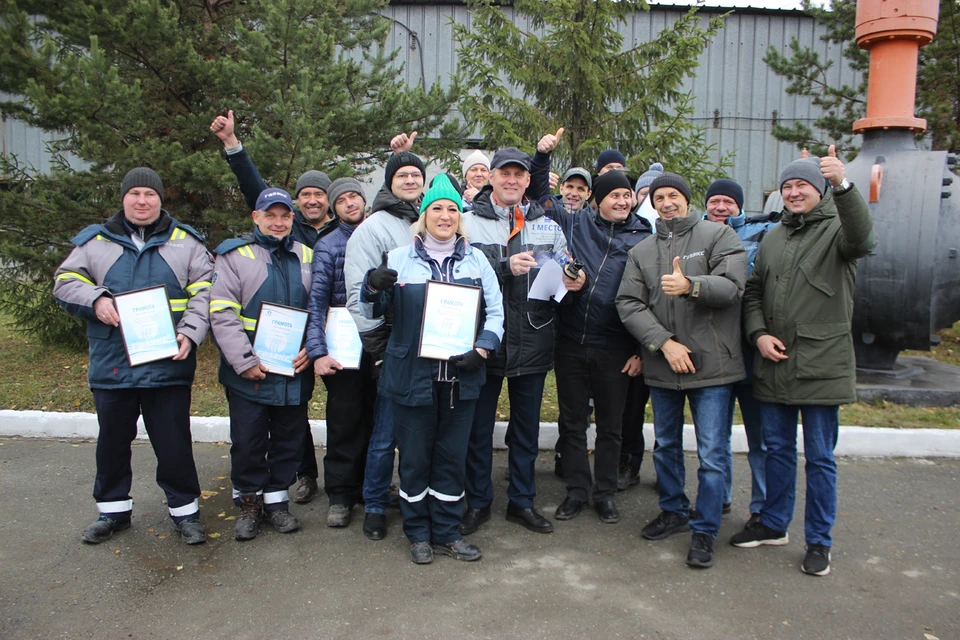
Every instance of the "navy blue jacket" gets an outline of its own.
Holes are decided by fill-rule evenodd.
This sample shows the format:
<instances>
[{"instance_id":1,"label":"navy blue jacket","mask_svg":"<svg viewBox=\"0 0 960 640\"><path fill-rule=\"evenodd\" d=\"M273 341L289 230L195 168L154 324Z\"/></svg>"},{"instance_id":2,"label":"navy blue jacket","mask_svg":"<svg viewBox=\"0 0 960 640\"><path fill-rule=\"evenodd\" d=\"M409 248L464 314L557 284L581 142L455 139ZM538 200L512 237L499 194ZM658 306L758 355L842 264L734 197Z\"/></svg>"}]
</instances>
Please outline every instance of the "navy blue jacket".
<instances>
[{"instance_id":1,"label":"navy blue jacket","mask_svg":"<svg viewBox=\"0 0 960 640\"><path fill-rule=\"evenodd\" d=\"M90 387L105 389L148 388L192 384L196 365L196 350L192 349L186 360L165 359L130 367L120 329L101 322L93 311L97 298L161 285L165 285L176 330L199 346L209 330L208 310L213 265L200 234L190 227L175 220L165 210L149 230L142 248L138 249L125 222L123 210L103 223L89 226L73 238L74 249L55 274L54 295L65 310L86 320L90 360L88 379Z\"/></svg>"},{"instance_id":2,"label":"navy blue jacket","mask_svg":"<svg viewBox=\"0 0 960 640\"><path fill-rule=\"evenodd\" d=\"M236 153L226 155L228 163L238 181L241 192L251 212L255 209L257 200L260 194L267 186L245 148ZM294 208L295 217L291 233L293 239L310 248L314 247L320 238L333 231L338 225L338 219L334 216L318 229L312 226L304 217L298 208Z\"/></svg>"},{"instance_id":3,"label":"navy blue jacket","mask_svg":"<svg viewBox=\"0 0 960 640\"><path fill-rule=\"evenodd\" d=\"M627 350L631 353L639 352L638 343L622 324L615 301L625 267L629 250L652 233L649 222L631 213L623 223L613 223L602 218L598 212L588 209L574 213L554 208L554 220L562 227L567 238L569 252L574 260L582 261L587 277L587 282L578 294L568 294L558 309L558 331L563 337L582 345L599 348Z\"/></svg>"},{"instance_id":4,"label":"navy blue jacket","mask_svg":"<svg viewBox=\"0 0 960 640\"><path fill-rule=\"evenodd\" d=\"M465 400L476 399L486 378L486 366L477 371L461 373L446 361L419 358L421 328L427 282L433 280L481 287L483 298L474 347L488 349L491 358L500 346L503 333L503 301L496 276L483 254L466 243L462 237L458 238L453 254L445 259L441 265L431 258L423 247L421 238L417 236L411 245L396 248L388 253L388 266L398 272L398 282L388 291L372 291L367 284L368 271L361 286L360 307L365 316L371 318L383 316L389 307L393 309L394 324L385 351L383 371L379 385L380 393L398 403L407 406L427 406L435 403L432 380L458 381L458 398Z\"/></svg>"},{"instance_id":5,"label":"navy blue jacket","mask_svg":"<svg viewBox=\"0 0 960 640\"><path fill-rule=\"evenodd\" d=\"M314 360L328 355L325 332L327 314L329 307L345 307L347 298L344 271L344 265L347 241L358 226L341 222L335 230L321 238L314 248L314 256L312 266L312 284L307 308L310 313L310 318L307 325L306 344L307 354Z\"/></svg>"}]
</instances>

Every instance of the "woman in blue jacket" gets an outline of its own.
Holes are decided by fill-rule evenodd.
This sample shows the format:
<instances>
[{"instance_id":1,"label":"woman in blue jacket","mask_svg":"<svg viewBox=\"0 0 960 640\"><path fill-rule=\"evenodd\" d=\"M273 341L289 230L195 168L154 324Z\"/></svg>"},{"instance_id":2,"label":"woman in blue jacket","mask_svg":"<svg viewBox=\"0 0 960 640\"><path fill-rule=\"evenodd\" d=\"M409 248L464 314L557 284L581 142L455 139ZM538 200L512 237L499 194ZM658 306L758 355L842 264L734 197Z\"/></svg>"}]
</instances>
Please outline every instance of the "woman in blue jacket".
<instances>
[{"instance_id":1,"label":"woman in blue jacket","mask_svg":"<svg viewBox=\"0 0 960 640\"><path fill-rule=\"evenodd\" d=\"M503 304L497 278L483 254L471 248L460 231L462 219L462 198L446 176L440 175L422 200L420 219L413 225L414 243L385 253L383 263L366 274L359 301L362 312L371 319L383 316L389 307L393 309L393 329L386 349L379 391L394 402L395 431L400 452L401 506L404 532L411 544L411 559L415 564L431 563L434 552L467 561L480 560L481 549L464 541L459 529L461 521L460 501L464 495L466 453L477 398L485 377L484 363L489 354L498 349L503 332ZM475 348L444 361L418 357L427 281L437 281L482 287L483 299Z\"/></svg>"}]
</instances>

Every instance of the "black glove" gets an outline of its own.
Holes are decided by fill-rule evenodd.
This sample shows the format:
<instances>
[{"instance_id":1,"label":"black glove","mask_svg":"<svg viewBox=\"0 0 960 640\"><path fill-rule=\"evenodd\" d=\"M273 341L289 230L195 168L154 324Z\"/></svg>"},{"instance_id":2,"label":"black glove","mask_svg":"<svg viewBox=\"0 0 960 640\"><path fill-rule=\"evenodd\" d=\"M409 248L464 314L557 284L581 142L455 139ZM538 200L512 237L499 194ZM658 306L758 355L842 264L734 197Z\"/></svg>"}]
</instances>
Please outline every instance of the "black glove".
<instances>
[{"instance_id":1,"label":"black glove","mask_svg":"<svg viewBox=\"0 0 960 640\"><path fill-rule=\"evenodd\" d=\"M572 280L577 280L583 267L583 263L579 261L571 261L566 264L563 269L563 273L567 277Z\"/></svg>"},{"instance_id":2,"label":"black glove","mask_svg":"<svg viewBox=\"0 0 960 640\"><path fill-rule=\"evenodd\" d=\"M377 291L383 291L392 288L396 283L398 279L398 275L397 271L389 268L387 264L388 260L387 252L383 252L381 265L368 273L367 282L368 286Z\"/></svg>"},{"instance_id":3,"label":"black glove","mask_svg":"<svg viewBox=\"0 0 960 640\"><path fill-rule=\"evenodd\" d=\"M455 365L461 373L472 372L479 371L484 365L486 360L476 349L472 349L462 354L456 355L449 358L448 362Z\"/></svg>"}]
</instances>

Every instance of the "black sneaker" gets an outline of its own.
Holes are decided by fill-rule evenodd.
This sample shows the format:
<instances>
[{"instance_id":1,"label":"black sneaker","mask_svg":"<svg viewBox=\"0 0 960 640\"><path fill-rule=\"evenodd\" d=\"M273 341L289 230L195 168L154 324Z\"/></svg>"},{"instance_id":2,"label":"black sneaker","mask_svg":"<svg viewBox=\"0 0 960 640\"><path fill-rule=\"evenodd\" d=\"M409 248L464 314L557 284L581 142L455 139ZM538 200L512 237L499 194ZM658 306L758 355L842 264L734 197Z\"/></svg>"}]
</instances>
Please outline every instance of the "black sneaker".
<instances>
[{"instance_id":1,"label":"black sneaker","mask_svg":"<svg viewBox=\"0 0 960 640\"><path fill-rule=\"evenodd\" d=\"M617 491L624 491L631 486L639 485L640 479L640 467L634 467L626 461L621 460L618 470L617 487Z\"/></svg>"},{"instance_id":2,"label":"black sneaker","mask_svg":"<svg viewBox=\"0 0 960 640\"><path fill-rule=\"evenodd\" d=\"M440 544L432 544L432 549L435 554L447 555L456 559L469 562L480 560L482 556L482 553L478 546L467 543L463 538L450 543Z\"/></svg>"},{"instance_id":3,"label":"black sneaker","mask_svg":"<svg viewBox=\"0 0 960 640\"><path fill-rule=\"evenodd\" d=\"M663 539L675 533L688 530L689 517L680 514L682 513L662 511L656 519L646 525L641 532L642 537L649 540L658 540Z\"/></svg>"},{"instance_id":4,"label":"black sneaker","mask_svg":"<svg viewBox=\"0 0 960 640\"><path fill-rule=\"evenodd\" d=\"M812 544L806 546L806 554L801 566L802 572L810 575L819 576L827 576L830 572L830 568L831 548L820 544Z\"/></svg>"},{"instance_id":5,"label":"black sneaker","mask_svg":"<svg viewBox=\"0 0 960 640\"><path fill-rule=\"evenodd\" d=\"M699 568L710 568L713 564L713 538L706 533L696 532L692 534L691 542L686 562L688 566Z\"/></svg>"},{"instance_id":6,"label":"black sneaker","mask_svg":"<svg viewBox=\"0 0 960 640\"><path fill-rule=\"evenodd\" d=\"M731 537L730 542L731 545L743 548L754 548L763 545L782 546L788 544L789 540L788 532L782 531L777 531L770 528L757 521L755 524L747 524L741 532Z\"/></svg>"},{"instance_id":7,"label":"black sneaker","mask_svg":"<svg viewBox=\"0 0 960 640\"><path fill-rule=\"evenodd\" d=\"M199 517L195 515L186 518L178 523L174 522L174 526L180 535L183 542L188 545L195 545L205 543L207 538L203 525L199 522Z\"/></svg>"},{"instance_id":8,"label":"black sneaker","mask_svg":"<svg viewBox=\"0 0 960 640\"><path fill-rule=\"evenodd\" d=\"M372 512L366 512L362 528L364 535L371 540L381 540L386 537L387 529L387 522L386 515Z\"/></svg>"},{"instance_id":9,"label":"black sneaker","mask_svg":"<svg viewBox=\"0 0 960 640\"><path fill-rule=\"evenodd\" d=\"M83 532L81 538L82 541L90 544L99 544L111 538L114 532L124 530L130 527L130 520L115 520L105 515L101 514L97 520L86 527Z\"/></svg>"}]
</instances>

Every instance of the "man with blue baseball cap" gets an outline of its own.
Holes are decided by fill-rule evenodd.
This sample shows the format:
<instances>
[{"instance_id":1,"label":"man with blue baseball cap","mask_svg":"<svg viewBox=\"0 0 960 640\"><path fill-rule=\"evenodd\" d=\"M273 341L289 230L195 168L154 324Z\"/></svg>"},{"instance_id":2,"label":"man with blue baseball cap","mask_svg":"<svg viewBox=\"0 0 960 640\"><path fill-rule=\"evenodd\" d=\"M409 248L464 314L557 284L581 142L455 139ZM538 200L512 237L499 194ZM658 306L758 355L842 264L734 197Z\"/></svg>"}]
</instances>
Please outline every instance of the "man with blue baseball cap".
<instances>
[{"instance_id":1,"label":"man with blue baseball cap","mask_svg":"<svg viewBox=\"0 0 960 640\"><path fill-rule=\"evenodd\" d=\"M223 242L217 249L210 305L211 328L221 354L219 381L224 386L229 405L231 437L231 477L234 501L241 511L235 526L235 539L244 541L257 537L261 517L265 516L279 533L289 533L299 529L299 521L288 510L288 488L294 481L301 461L304 437L309 427L307 408L314 385L311 361L304 348L293 359L294 376L272 373L261 361L253 346L262 306L265 302L306 310L310 290L313 249L295 240L291 234L294 218L293 200L284 189L266 188L259 195L252 216L255 227L253 233Z\"/></svg>"}]
</instances>

